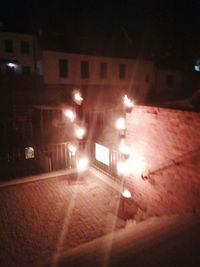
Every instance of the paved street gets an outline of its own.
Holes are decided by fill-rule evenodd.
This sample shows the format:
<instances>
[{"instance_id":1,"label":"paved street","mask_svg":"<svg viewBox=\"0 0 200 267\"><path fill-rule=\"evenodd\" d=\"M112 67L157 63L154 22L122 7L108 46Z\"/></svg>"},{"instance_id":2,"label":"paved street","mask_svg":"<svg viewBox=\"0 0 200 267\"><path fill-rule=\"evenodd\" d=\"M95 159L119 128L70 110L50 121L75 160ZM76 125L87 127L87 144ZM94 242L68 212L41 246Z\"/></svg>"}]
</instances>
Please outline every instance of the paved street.
<instances>
[{"instance_id":1,"label":"paved street","mask_svg":"<svg viewBox=\"0 0 200 267\"><path fill-rule=\"evenodd\" d=\"M0 201L1 205L0 224L0 266L21 266L37 266L45 261L49 258L56 259L60 253L84 243L102 236L114 230L124 227L125 223L117 215L120 193L90 172L78 177L72 173L67 175L62 172L54 177L51 173L50 179L48 176L41 176L39 180L35 177L16 181L11 184L2 184L0 188Z\"/></svg>"}]
</instances>

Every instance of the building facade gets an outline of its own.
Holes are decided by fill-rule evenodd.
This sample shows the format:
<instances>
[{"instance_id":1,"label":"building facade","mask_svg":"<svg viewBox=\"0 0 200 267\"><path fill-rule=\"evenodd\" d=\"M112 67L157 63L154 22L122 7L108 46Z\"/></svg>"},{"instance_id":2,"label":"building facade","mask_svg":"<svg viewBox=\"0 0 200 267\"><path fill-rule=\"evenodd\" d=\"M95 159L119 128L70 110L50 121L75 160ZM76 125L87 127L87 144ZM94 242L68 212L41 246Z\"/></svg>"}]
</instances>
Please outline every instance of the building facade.
<instances>
[{"instance_id":1,"label":"building facade","mask_svg":"<svg viewBox=\"0 0 200 267\"><path fill-rule=\"evenodd\" d=\"M24 34L5 32L0 32L0 74L9 74L26 75L37 74L39 70L38 71L39 63L38 65L39 59L39 49L38 44L36 39L33 35L29 34Z\"/></svg>"}]
</instances>

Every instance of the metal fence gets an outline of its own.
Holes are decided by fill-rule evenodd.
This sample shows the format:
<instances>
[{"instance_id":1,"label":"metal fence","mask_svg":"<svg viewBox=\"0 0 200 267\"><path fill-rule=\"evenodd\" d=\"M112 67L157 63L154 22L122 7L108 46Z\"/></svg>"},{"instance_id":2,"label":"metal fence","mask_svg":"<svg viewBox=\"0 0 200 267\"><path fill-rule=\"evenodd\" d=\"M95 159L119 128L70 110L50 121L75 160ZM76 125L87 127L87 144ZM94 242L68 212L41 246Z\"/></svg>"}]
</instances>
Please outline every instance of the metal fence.
<instances>
[{"instance_id":1,"label":"metal fence","mask_svg":"<svg viewBox=\"0 0 200 267\"><path fill-rule=\"evenodd\" d=\"M124 155L118 151L114 150L115 149L108 148L109 150L109 163L108 165L103 163L96 158L96 143L92 142L86 144L86 150L88 154L92 165L112 176L117 177L119 177L117 170L117 162L120 161L124 160Z\"/></svg>"},{"instance_id":2,"label":"metal fence","mask_svg":"<svg viewBox=\"0 0 200 267\"><path fill-rule=\"evenodd\" d=\"M91 165L113 176L118 176L116 167L119 160L123 160L123 156L120 152L110 149L109 150L109 166L103 163L96 159L96 150L94 142L83 142L79 143L79 151L75 156L69 151L68 147L69 143L65 142L63 143L51 144L40 146L33 146L31 152L33 149L33 155L26 155L27 150L28 152L29 147L25 148L18 148L8 151L0 153L0 180L31 175L41 173L48 172L75 167L77 157L81 155L85 155L89 158Z\"/></svg>"}]
</instances>

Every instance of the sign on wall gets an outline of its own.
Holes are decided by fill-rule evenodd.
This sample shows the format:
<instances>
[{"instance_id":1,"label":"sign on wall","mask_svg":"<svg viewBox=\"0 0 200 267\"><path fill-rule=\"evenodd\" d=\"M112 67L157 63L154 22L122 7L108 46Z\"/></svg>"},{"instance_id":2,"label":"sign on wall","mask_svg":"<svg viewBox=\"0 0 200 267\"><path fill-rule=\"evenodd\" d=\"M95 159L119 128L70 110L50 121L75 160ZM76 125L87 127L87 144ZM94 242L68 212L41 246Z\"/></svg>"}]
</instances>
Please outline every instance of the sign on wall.
<instances>
[{"instance_id":1,"label":"sign on wall","mask_svg":"<svg viewBox=\"0 0 200 267\"><path fill-rule=\"evenodd\" d=\"M97 160L109 166L109 149L107 147L100 145L96 143L95 146L95 156L96 160Z\"/></svg>"},{"instance_id":2,"label":"sign on wall","mask_svg":"<svg viewBox=\"0 0 200 267\"><path fill-rule=\"evenodd\" d=\"M25 159L30 159L35 157L34 154L34 148L32 147L26 147L25 150Z\"/></svg>"}]
</instances>

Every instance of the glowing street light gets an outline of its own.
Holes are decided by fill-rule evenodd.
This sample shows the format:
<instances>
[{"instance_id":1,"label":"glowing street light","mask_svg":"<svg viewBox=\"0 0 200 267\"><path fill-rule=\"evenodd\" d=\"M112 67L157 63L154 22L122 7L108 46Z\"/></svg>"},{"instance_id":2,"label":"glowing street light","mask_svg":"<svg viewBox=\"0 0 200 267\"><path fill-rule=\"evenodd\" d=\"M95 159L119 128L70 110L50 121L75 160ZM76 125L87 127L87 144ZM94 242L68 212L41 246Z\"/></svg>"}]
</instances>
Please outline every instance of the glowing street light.
<instances>
[{"instance_id":1,"label":"glowing street light","mask_svg":"<svg viewBox=\"0 0 200 267\"><path fill-rule=\"evenodd\" d=\"M67 110L66 109L64 113L67 118L72 122L74 122L74 121L76 117L76 115L72 110L68 109Z\"/></svg>"},{"instance_id":2,"label":"glowing street light","mask_svg":"<svg viewBox=\"0 0 200 267\"><path fill-rule=\"evenodd\" d=\"M121 153L125 155L127 157L129 157L130 153L130 151L129 147L125 144L125 140L123 138L120 143L119 149Z\"/></svg>"},{"instance_id":3,"label":"glowing street light","mask_svg":"<svg viewBox=\"0 0 200 267\"><path fill-rule=\"evenodd\" d=\"M77 147L71 144L69 144L68 149L72 154L72 155L76 155L75 154L77 150Z\"/></svg>"},{"instance_id":4,"label":"glowing street light","mask_svg":"<svg viewBox=\"0 0 200 267\"><path fill-rule=\"evenodd\" d=\"M81 105L83 100L83 97L82 97L80 92L79 91L75 91L73 95L74 102L78 105Z\"/></svg>"},{"instance_id":5,"label":"glowing street light","mask_svg":"<svg viewBox=\"0 0 200 267\"><path fill-rule=\"evenodd\" d=\"M133 102L126 96L128 95L125 95L124 98L124 103L125 111L127 112L131 112L134 106Z\"/></svg>"},{"instance_id":6,"label":"glowing street light","mask_svg":"<svg viewBox=\"0 0 200 267\"><path fill-rule=\"evenodd\" d=\"M123 176L129 175L129 171L130 172L128 164L127 165L126 161L118 161L117 164L117 170L119 175L125 175Z\"/></svg>"},{"instance_id":7,"label":"glowing street light","mask_svg":"<svg viewBox=\"0 0 200 267\"><path fill-rule=\"evenodd\" d=\"M83 139L84 136L86 132L87 131L83 128L80 127L75 130L75 134L78 139Z\"/></svg>"},{"instance_id":8,"label":"glowing street light","mask_svg":"<svg viewBox=\"0 0 200 267\"><path fill-rule=\"evenodd\" d=\"M126 129L125 122L125 118L122 117L120 118L116 121L116 127L120 130L125 130Z\"/></svg>"},{"instance_id":9,"label":"glowing street light","mask_svg":"<svg viewBox=\"0 0 200 267\"><path fill-rule=\"evenodd\" d=\"M131 192L126 189L126 191L125 189L122 193L122 196L125 198L131 198Z\"/></svg>"},{"instance_id":10,"label":"glowing street light","mask_svg":"<svg viewBox=\"0 0 200 267\"><path fill-rule=\"evenodd\" d=\"M13 66L15 69L16 65L17 64L11 63L7 63L7 66L12 68Z\"/></svg>"},{"instance_id":11,"label":"glowing street light","mask_svg":"<svg viewBox=\"0 0 200 267\"><path fill-rule=\"evenodd\" d=\"M89 162L87 158L82 158L78 160L77 163L77 169L80 171L85 171L87 169L88 165Z\"/></svg>"}]
</instances>

